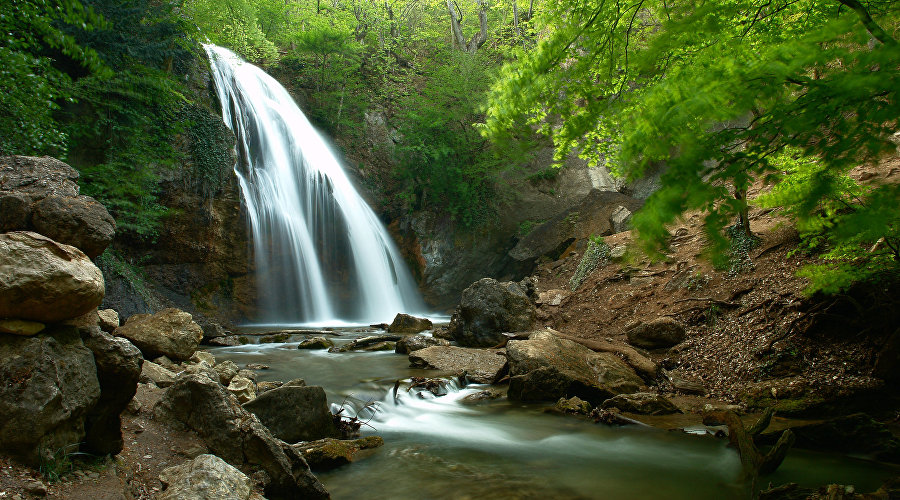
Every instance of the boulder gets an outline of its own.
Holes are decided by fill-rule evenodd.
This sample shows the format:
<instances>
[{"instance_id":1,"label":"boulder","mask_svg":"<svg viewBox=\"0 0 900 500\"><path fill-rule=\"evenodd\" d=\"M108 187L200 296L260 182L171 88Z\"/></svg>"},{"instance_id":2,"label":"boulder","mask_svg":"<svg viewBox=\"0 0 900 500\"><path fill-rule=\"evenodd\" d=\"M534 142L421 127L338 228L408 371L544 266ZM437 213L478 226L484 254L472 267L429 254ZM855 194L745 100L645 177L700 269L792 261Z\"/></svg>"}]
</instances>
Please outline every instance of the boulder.
<instances>
[{"instance_id":1,"label":"boulder","mask_svg":"<svg viewBox=\"0 0 900 500\"><path fill-rule=\"evenodd\" d=\"M613 233L618 233L626 231L630 229L630 224L632 215L632 211L623 206L619 206L614 209L610 216L609 220Z\"/></svg>"},{"instance_id":2,"label":"boulder","mask_svg":"<svg viewBox=\"0 0 900 500\"><path fill-rule=\"evenodd\" d=\"M564 398L560 398L553 409L561 413L581 415L589 415L593 409L591 404L575 396L568 399Z\"/></svg>"},{"instance_id":3,"label":"boulder","mask_svg":"<svg viewBox=\"0 0 900 500\"><path fill-rule=\"evenodd\" d=\"M114 337L95 326L81 330L85 345L93 354L97 369L97 375L100 387L100 397L98 402L88 413L85 426L86 434L82 448L87 451L98 455L117 454L123 450L123 442L120 416L134 397L142 370L143 357L138 349L126 339Z\"/></svg>"},{"instance_id":4,"label":"boulder","mask_svg":"<svg viewBox=\"0 0 900 500\"><path fill-rule=\"evenodd\" d=\"M32 200L30 197L15 193L0 195L0 232L4 232L29 229L31 217L31 208Z\"/></svg>"},{"instance_id":5,"label":"boulder","mask_svg":"<svg viewBox=\"0 0 900 500\"><path fill-rule=\"evenodd\" d=\"M57 241L77 247L92 259L100 255L112 241L115 234L116 223L104 206L89 196L66 197L60 196L47 196L32 205L32 225L34 230Z\"/></svg>"},{"instance_id":6,"label":"boulder","mask_svg":"<svg viewBox=\"0 0 900 500\"><path fill-rule=\"evenodd\" d=\"M684 325L673 319L664 317L646 323L642 323L632 328L626 332L626 337L631 345L647 349L657 349L668 348L678 344L684 341L686 337L686 333Z\"/></svg>"},{"instance_id":7,"label":"boulder","mask_svg":"<svg viewBox=\"0 0 900 500\"><path fill-rule=\"evenodd\" d=\"M245 500L251 498L252 484L250 478L234 467L214 455L203 454L184 464L167 468L160 473L159 479L167 488L156 498L163 500Z\"/></svg>"},{"instance_id":8,"label":"boulder","mask_svg":"<svg viewBox=\"0 0 900 500\"><path fill-rule=\"evenodd\" d=\"M298 345L298 349L308 349L310 350L327 349L334 347L334 343L330 340L324 337L313 337L303 341Z\"/></svg>"},{"instance_id":9,"label":"boulder","mask_svg":"<svg viewBox=\"0 0 900 500\"><path fill-rule=\"evenodd\" d=\"M601 404L601 408L605 409L616 408L620 411L639 414L652 415L665 415L681 412L673 403L664 397L654 393L644 392L630 394L621 394L607 400Z\"/></svg>"},{"instance_id":10,"label":"boulder","mask_svg":"<svg viewBox=\"0 0 900 500\"><path fill-rule=\"evenodd\" d=\"M217 364L214 368L218 375L220 383L227 386L240 370L238 366L232 360L227 360Z\"/></svg>"},{"instance_id":11,"label":"boulder","mask_svg":"<svg viewBox=\"0 0 900 500\"><path fill-rule=\"evenodd\" d=\"M276 437L290 443L314 440L327 437L338 437L338 432L333 421L333 417L329 409L324 390L317 386L306 386L287 385L269 390L249 402L243 404L244 409L254 414Z\"/></svg>"},{"instance_id":12,"label":"boulder","mask_svg":"<svg viewBox=\"0 0 900 500\"><path fill-rule=\"evenodd\" d=\"M0 234L0 295L4 300L0 301L0 317L24 319L47 323L61 321L81 316L96 308L102 301L104 294L104 281L100 271L83 252L74 247L56 242L46 237L32 232L16 231Z\"/></svg>"},{"instance_id":13,"label":"boulder","mask_svg":"<svg viewBox=\"0 0 900 500\"><path fill-rule=\"evenodd\" d=\"M37 467L42 461L77 451L78 443L83 442L85 418L100 398L100 386L93 354L84 344L76 328L59 326L33 337L0 335L0 440L4 453L18 458L28 464Z\"/></svg>"},{"instance_id":14,"label":"boulder","mask_svg":"<svg viewBox=\"0 0 900 500\"><path fill-rule=\"evenodd\" d=\"M416 368L433 369L458 374L465 373L470 381L477 383L495 383L500 377L506 364L506 360L502 350L487 350L449 346L435 346L415 351L409 355L410 365Z\"/></svg>"},{"instance_id":15,"label":"boulder","mask_svg":"<svg viewBox=\"0 0 900 500\"><path fill-rule=\"evenodd\" d=\"M142 365L140 374L139 381L145 383L152 383L159 387L164 388L171 386L175 382L176 374L168 369L153 362L145 360Z\"/></svg>"},{"instance_id":16,"label":"boulder","mask_svg":"<svg viewBox=\"0 0 900 500\"><path fill-rule=\"evenodd\" d=\"M517 282L499 282L490 278L484 278L474 283L463 291L460 303L451 321L450 330L453 337L461 346L474 347L492 347L506 340L504 333L509 332L527 331L532 328L535 319L536 311L526 292Z\"/></svg>"},{"instance_id":17,"label":"boulder","mask_svg":"<svg viewBox=\"0 0 900 500\"><path fill-rule=\"evenodd\" d=\"M255 382L251 379L238 374L232 378L227 387L228 392L232 394L236 398L239 403L246 403L254 400L257 396L257 392Z\"/></svg>"},{"instance_id":18,"label":"boulder","mask_svg":"<svg viewBox=\"0 0 900 500\"><path fill-rule=\"evenodd\" d=\"M45 325L39 322L15 319L0 319L0 333L5 333L23 336L33 336L45 329Z\"/></svg>"},{"instance_id":19,"label":"boulder","mask_svg":"<svg viewBox=\"0 0 900 500\"><path fill-rule=\"evenodd\" d=\"M208 351L204 351L198 350L193 353L190 358L190 362L197 363L203 362L207 363L210 367L214 367L216 365L216 361L214 355Z\"/></svg>"},{"instance_id":20,"label":"boulder","mask_svg":"<svg viewBox=\"0 0 900 500\"><path fill-rule=\"evenodd\" d=\"M113 333L115 329L120 326L118 313L112 309L104 309L98 311L99 325L102 330L109 333Z\"/></svg>"},{"instance_id":21,"label":"boulder","mask_svg":"<svg viewBox=\"0 0 900 500\"><path fill-rule=\"evenodd\" d=\"M615 355L607 352L595 352L575 342L557 337L549 330L532 333L528 340L510 340L507 346L507 355L509 362L510 385L508 395L511 400L532 401L556 401L560 398L577 396L594 405L617 395L637 392L644 387L643 382L633 369Z\"/></svg>"},{"instance_id":22,"label":"boulder","mask_svg":"<svg viewBox=\"0 0 900 500\"><path fill-rule=\"evenodd\" d=\"M429 347L436 346L450 346L450 341L423 335L412 335L403 338L396 343L395 352L399 354L408 354L415 351Z\"/></svg>"},{"instance_id":23,"label":"boulder","mask_svg":"<svg viewBox=\"0 0 900 500\"><path fill-rule=\"evenodd\" d=\"M415 317L407 314L400 313L395 316L393 321L386 331L391 333L410 334L417 334L433 328L432 322L428 319Z\"/></svg>"},{"instance_id":24,"label":"boulder","mask_svg":"<svg viewBox=\"0 0 900 500\"><path fill-rule=\"evenodd\" d=\"M156 413L159 418L177 421L196 432L214 454L236 467L255 466L264 471L270 480L265 487L265 497L273 499L286 498L328 499L329 495L322 484L313 476L301 454L289 445L274 437L271 433L254 415L243 409L221 384L203 374L180 376L175 384L167 390L156 407Z\"/></svg>"},{"instance_id":25,"label":"boulder","mask_svg":"<svg viewBox=\"0 0 900 500\"><path fill-rule=\"evenodd\" d=\"M505 396L502 392L495 389L488 389L467 395L460 400L460 404L471 405L476 405L495 400Z\"/></svg>"},{"instance_id":26,"label":"boulder","mask_svg":"<svg viewBox=\"0 0 900 500\"><path fill-rule=\"evenodd\" d=\"M51 157L4 156L0 158L0 195L15 193L37 199L52 195L59 196L74 197L79 195L79 189L76 181L80 175L75 169L63 162Z\"/></svg>"},{"instance_id":27,"label":"boulder","mask_svg":"<svg viewBox=\"0 0 900 500\"><path fill-rule=\"evenodd\" d=\"M153 314L137 314L130 317L125 324L115 330L115 335L126 337L140 349L146 358L151 358L162 355L181 361L188 360L197 348L203 337L202 329L192 319L190 314L179 309L169 308Z\"/></svg>"},{"instance_id":28,"label":"boulder","mask_svg":"<svg viewBox=\"0 0 900 500\"><path fill-rule=\"evenodd\" d=\"M319 471L330 470L353 461L355 456L360 450L371 449L383 446L384 442L382 438L377 436L368 436L368 437L352 440L342 440L327 438L306 443L301 443L294 445L303 455L312 470Z\"/></svg>"}]
</instances>

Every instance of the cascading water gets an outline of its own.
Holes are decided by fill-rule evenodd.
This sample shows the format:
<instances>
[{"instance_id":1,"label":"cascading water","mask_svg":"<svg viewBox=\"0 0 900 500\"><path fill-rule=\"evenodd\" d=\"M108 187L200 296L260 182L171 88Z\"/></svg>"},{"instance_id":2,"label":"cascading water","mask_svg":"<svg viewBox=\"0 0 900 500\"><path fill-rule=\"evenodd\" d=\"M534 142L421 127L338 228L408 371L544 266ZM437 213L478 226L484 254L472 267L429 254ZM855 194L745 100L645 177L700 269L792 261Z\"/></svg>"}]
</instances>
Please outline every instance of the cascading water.
<instances>
[{"instance_id":1,"label":"cascading water","mask_svg":"<svg viewBox=\"0 0 900 500\"><path fill-rule=\"evenodd\" d=\"M247 209L253 239L263 321L270 323L335 323L347 321L372 322L388 321L398 312L424 312L424 306L411 275L384 227L355 190L334 154L283 87L259 68L242 60L230 50L206 44L225 123L237 136L239 159L235 169Z\"/></svg>"}]
</instances>

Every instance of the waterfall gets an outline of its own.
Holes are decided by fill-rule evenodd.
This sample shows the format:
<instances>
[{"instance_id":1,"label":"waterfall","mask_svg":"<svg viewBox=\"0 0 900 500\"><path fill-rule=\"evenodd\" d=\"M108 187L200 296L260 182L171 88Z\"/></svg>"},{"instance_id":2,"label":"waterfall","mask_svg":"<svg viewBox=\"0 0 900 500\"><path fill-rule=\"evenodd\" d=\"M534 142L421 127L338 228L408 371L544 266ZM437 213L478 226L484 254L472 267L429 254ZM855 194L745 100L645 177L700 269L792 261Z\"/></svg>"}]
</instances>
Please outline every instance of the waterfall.
<instances>
[{"instance_id":1,"label":"waterfall","mask_svg":"<svg viewBox=\"0 0 900 500\"><path fill-rule=\"evenodd\" d=\"M397 312L423 313L424 306L416 286L395 245L378 219L354 188L335 155L283 87L259 68L242 60L230 50L206 44L224 121L237 137L238 160L235 169L248 215L253 241L261 314L260 321L271 323L298 323L307 324L390 321Z\"/></svg>"}]
</instances>

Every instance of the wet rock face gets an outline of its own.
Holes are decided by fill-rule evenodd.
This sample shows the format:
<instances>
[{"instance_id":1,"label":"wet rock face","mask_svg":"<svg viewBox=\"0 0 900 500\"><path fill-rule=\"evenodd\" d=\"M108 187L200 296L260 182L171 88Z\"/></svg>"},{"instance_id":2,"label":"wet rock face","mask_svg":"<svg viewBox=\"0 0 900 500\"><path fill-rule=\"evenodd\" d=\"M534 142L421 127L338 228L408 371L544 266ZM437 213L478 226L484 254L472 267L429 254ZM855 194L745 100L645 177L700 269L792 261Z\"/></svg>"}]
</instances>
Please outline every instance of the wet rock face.
<instances>
[{"instance_id":1,"label":"wet rock face","mask_svg":"<svg viewBox=\"0 0 900 500\"><path fill-rule=\"evenodd\" d=\"M507 355L509 362L510 385L508 396L511 400L532 401L556 401L562 397L577 396L595 404L617 395L637 392L644 387L643 382L632 369L614 354L601 352L597 353L577 343L557 337L548 331L540 331L531 335L528 340L511 340L507 345Z\"/></svg>"},{"instance_id":2,"label":"wet rock face","mask_svg":"<svg viewBox=\"0 0 900 500\"><path fill-rule=\"evenodd\" d=\"M0 234L0 298L0 317L8 317L45 322L56 322L81 316L96 308L102 300L105 292L103 277L100 271L83 252L74 247L56 242L37 233L21 231Z\"/></svg>"},{"instance_id":3,"label":"wet rock face","mask_svg":"<svg viewBox=\"0 0 900 500\"><path fill-rule=\"evenodd\" d=\"M99 256L113 239L116 227L114 220L104 206L92 198L80 195L76 180L79 174L72 167L56 159L45 157L0 156L0 231L35 231L59 242L74 246L91 258Z\"/></svg>"},{"instance_id":4,"label":"wet rock face","mask_svg":"<svg viewBox=\"0 0 900 500\"><path fill-rule=\"evenodd\" d=\"M434 346L449 346L450 342L444 339L431 337L423 335L412 335L403 338L396 343L395 352L399 354L409 354L412 352Z\"/></svg>"},{"instance_id":5,"label":"wet rock face","mask_svg":"<svg viewBox=\"0 0 900 500\"><path fill-rule=\"evenodd\" d=\"M76 329L71 327L58 327L34 337L22 337L0 334L0 400L0 439L4 452L17 457L30 465L39 466L42 459L51 459L57 453L70 453L77 450L85 435L85 418L100 398L101 391L93 354L83 343Z\"/></svg>"},{"instance_id":6,"label":"wet rock face","mask_svg":"<svg viewBox=\"0 0 900 500\"><path fill-rule=\"evenodd\" d=\"M192 319L190 314L173 308L169 308L152 315L140 314L131 316L126 323L115 330L115 335L125 337L135 344L148 359L163 355L176 360L188 360L197 348L203 337L202 329Z\"/></svg>"},{"instance_id":7,"label":"wet rock face","mask_svg":"<svg viewBox=\"0 0 900 500\"><path fill-rule=\"evenodd\" d=\"M531 330L535 320L536 310L526 292L519 284L512 282L502 282L489 278L485 278L476 282L463 291L460 303L456 313L451 321L450 331L454 338L461 346L488 347L497 345L506 339L505 333Z\"/></svg>"},{"instance_id":8,"label":"wet rock face","mask_svg":"<svg viewBox=\"0 0 900 500\"><path fill-rule=\"evenodd\" d=\"M262 393L255 399L243 405L244 409L256 415L265 426L277 437L289 443L313 440L328 437L337 437L338 433L329 410L324 390L317 386L283 386Z\"/></svg>"}]
</instances>

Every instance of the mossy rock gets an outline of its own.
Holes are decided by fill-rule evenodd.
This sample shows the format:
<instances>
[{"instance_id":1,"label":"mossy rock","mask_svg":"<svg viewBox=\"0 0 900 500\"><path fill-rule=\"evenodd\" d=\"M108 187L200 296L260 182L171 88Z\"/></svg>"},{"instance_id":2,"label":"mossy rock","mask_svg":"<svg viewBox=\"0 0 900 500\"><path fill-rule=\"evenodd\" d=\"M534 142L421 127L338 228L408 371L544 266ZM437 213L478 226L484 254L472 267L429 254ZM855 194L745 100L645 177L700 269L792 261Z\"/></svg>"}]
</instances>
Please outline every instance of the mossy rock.
<instances>
[{"instance_id":1,"label":"mossy rock","mask_svg":"<svg viewBox=\"0 0 900 500\"><path fill-rule=\"evenodd\" d=\"M377 448L384 444L383 438L376 436L370 436L354 440L341 440L328 438L294 446L303 453L304 457L312 470L319 471L329 470L352 462L355 455L361 450Z\"/></svg>"}]
</instances>

